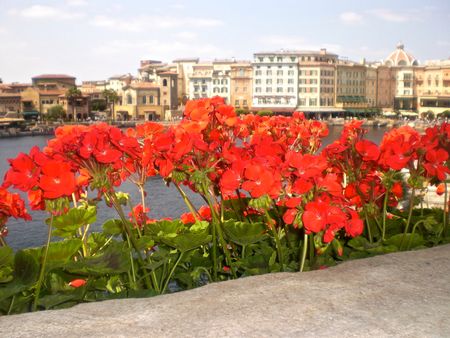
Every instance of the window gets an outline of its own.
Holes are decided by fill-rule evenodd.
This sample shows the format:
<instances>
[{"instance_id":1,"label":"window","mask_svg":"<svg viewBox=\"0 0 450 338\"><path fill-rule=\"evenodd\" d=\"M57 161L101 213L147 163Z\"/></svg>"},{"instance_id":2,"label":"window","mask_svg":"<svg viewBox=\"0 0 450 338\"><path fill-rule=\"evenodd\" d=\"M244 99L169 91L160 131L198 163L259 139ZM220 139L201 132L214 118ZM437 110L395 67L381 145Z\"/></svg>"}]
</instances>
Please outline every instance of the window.
<instances>
[{"instance_id":1,"label":"window","mask_svg":"<svg viewBox=\"0 0 450 338\"><path fill-rule=\"evenodd\" d=\"M283 79L277 79L277 84L283 84Z\"/></svg>"},{"instance_id":2,"label":"window","mask_svg":"<svg viewBox=\"0 0 450 338\"><path fill-rule=\"evenodd\" d=\"M261 84L261 79L256 79L255 82L255 84Z\"/></svg>"},{"instance_id":3,"label":"window","mask_svg":"<svg viewBox=\"0 0 450 338\"><path fill-rule=\"evenodd\" d=\"M255 90L256 93L260 93L261 91L261 87L256 87Z\"/></svg>"},{"instance_id":4,"label":"window","mask_svg":"<svg viewBox=\"0 0 450 338\"><path fill-rule=\"evenodd\" d=\"M294 71L292 70L288 70L288 74L289 76L293 76L294 75Z\"/></svg>"},{"instance_id":5,"label":"window","mask_svg":"<svg viewBox=\"0 0 450 338\"><path fill-rule=\"evenodd\" d=\"M281 57L277 57L277 62L282 62L283 60L283 58Z\"/></svg>"},{"instance_id":6,"label":"window","mask_svg":"<svg viewBox=\"0 0 450 338\"><path fill-rule=\"evenodd\" d=\"M239 69L239 76L244 76L245 75L244 70L245 69Z\"/></svg>"},{"instance_id":7,"label":"window","mask_svg":"<svg viewBox=\"0 0 450 338\"><path fill-rule=\"evenodd\" d=\"M146 100L147 102L146 97L147 96L143 96L142 99L142 104L146 104Z\"/></svg>"},{"instance_id":8,"label":"window","mask_svg":"<svg viewBox=\"0 0 450 338\"><path fill-rule=\"evenodd\" d=\"M274 57L269 57L270 62L273 62L274 61Z\"/></svg>"},{"instance_id":9,"label":"window","mask_svg":"<svg viewBox=\"0 0 450 338\"><path fill-rule=\"evenodd\" d=\"M163 79L163 86L166 87L167 85L167 79Z\"/></svg>"},{"instance_id":10,"label":"window","mask_svg":"<svg viewBox=\"0 0 450 338\"><path fill-rule=\"evenodd\" d=\"M299 101L299 105L302 106L306 106L306 98L300 98Z\"/></svg>"},{"instance_id":11,"label":"window","mask_svg":"<svg viewBox=\"0 0 450 338\"><path fill-rule=\"evenodd\" d=\"M271 70L267 70L266 73L267 76L271 76L272 75L272 71Z\"/></svg>"},{"instance_id":12,"label":"window","mask_svg":"<svg viewBox=\"0 0 450 338\"><path fill-rule=\"evenodd\" d=\"M263 62L264 58L262 57L258 57L259 62Z\"/></svg>"},{"instance_id":13,"label":"window","mask_svg":"<svg viewBox=\"0 0 450 338\"><path fill-rule=\"evenodd\" d=\"M309 106L316 106L317 104L317 99L315 98L309 98Z\"/></svg>"},{"instance_id":14,"label":"window","mask_svg":"<svg viewBox=\"0 0 450 338\"><path fill-rule=\"evenodd\" d=\"M243 87L243 91L242 89L243 92L247 92L247 87Z\"/></svg>"},{"instance_id":15,"label":"window","mask_svg":"<svg viewBox=\"0 0 450 338\"><path fill-rule=\"evenodd\" d=\"M272 79L266 79L266 84L272 84Z\"/></svg>"},{"instance_id":16,"label":"window","mask_svg":"<svg viewBox=\"0 0 450 338\"><path fill-rule=\"evenodd\" d=\"M258 76L262 75L262 71L260 70L256 70L255 72L255 76L257 76L260 75Z\"/></svg>"},{"instance_id":17,"label":"window","mask_svg":"<svg viewBox=\"0 0 450 338\"><path fill-rule=\"evenodd\" d=\"M149 103L152 104L154 103L154 96L149 96Z\"/></svg>"},{"instance_id":18,"label":"window","mask_svg":"<svg viewBox=\"0 0 450 338\"><path fill-rule=\"evenodd\" d=\"M243 100L243 106L247 106L247 100Z\"/></svg>"},{"instance_id":19,"label":"window","mask_svg":"<svg viewBox=\"0 0 450 338\"><path fill-rule=\"evenodd\" d=\"M283 74L283 70L277 70L277 74L278 76L282 76Z\"/></svg>"},{"instance_id":20,"label":"window","mask_svg":"<svg viewBox=\"0 0 450 338\"><path fill-rule=\"evenodd\" d=\"M127 104L132 104L132 97L129 93L127 96Z\"/></svg>"},{"instance_id":21,"label":"window","mask_svg":"<svg viewBox=\"0 0 450 338\"><path fill-rule=\"evenodd\" d=\"M294 88L292 87L288 87L288 93L293 93L294 92Z\"/></svg>"},{"instance_id":22,"label":"window","mask_svg":"<svg viewBox=\"0 0 450 338\"><path fill-rule=\"evenodd\" d=\"M293 84L294 82L294 80L292 79L288 79L288 84Z\"/></svg>"},{"instance_id":23,"label":"window","mask_svg":"<svg viewBox=\"0 0 450 338\"><path fill-rule=\"evenodd\" d=\"M277 87L277 93L282 93L283 92L283 88L281 87Z\"/></svg>"},{"instance_id":24,"label":"window","mask_svg":"<svg viewBox=\"0 0 450 338\"><path fill-rule=\"evenodd\" d=\"M235 106L239 106L239 100L235 100Z\"/></svg>"},{"instance_id":25,"label":"window","mask_svg":"<svg viewBox=\"0 0 450 338\"><path fill-rule=\"evenodd\" d=\"M266 91L267 93L272 92L272 88L270 87L266 87Z\"/></svg>"},{"instance_id":26,"label":"window","mask_svg":"<svg viewBox=\"0 0 450 338\"><path fill-rule=\"evenodd\" d=\"M235 87L235 92L238 92L239 91L239 87Z\"/></svg>"},{"instance_id":27,"label":"window","mask_svg":"<svg viewBox=\"0 0 450 338\"><path fill-rule=\"evenodd\" d=\"M295 57L291 57L291 61L294 62L295 62Z\"/></svg>"}]
</instances>

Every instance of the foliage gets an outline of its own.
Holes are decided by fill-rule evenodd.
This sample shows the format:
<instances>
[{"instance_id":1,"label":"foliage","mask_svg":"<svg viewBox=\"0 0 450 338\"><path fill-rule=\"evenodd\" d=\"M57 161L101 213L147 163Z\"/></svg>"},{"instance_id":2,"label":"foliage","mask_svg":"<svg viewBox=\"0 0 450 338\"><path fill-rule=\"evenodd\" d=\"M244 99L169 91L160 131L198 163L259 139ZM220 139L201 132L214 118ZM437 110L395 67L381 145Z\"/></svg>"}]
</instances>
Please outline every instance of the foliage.
<instances>
[{"instance_id":1,"label":"foliage","mask_svg":"<svg viewBox=\"0 0 450 338\"><path fill-rule=\"evenodd\" d=\"M55 136L43 151L35 147L27 154L20 154L10 162L0 193L0 312L4 314L66 307L82 302L117 298L150 296L198 286L211 282L270 272L311 270L334 265L344 260L410 249L417 249L449 242L448 209L415 209L420 192L429 185L436 185L448 204L448 195L445 181L449 171L450 125L446 123L428 129L423 135L408 127L393 129L385 135L380 146L365 139L361 121L353 121L345 126L340 138L319 152L322 138L329 134L326 126L318 121L307 120L302 113L295 112L291 117L248 115L237 116L233 108L224 104L223 99L216 97L187 102L183 120L177 125L166 128L159 124L150 122L125 131L106 124L83 126L70 125L58 128ZM30 209L47 212L48 241L44 247L22 249L15 253L6 244L6 223L9 217L31 219L20 196L9 191L10 187L26 192ZM145 201L144 185L149 178L157 175L177 189L190 211L177 219L151 220ZM90 226L96 223L100 199L117 211L117 218L104 222L101 232L90 232ZM126 180L132 182L143 199L134 206L128 195L117 189ZM184 191L186 187L199 194L206 204L197 210ZM403 200L409 202L405 210L398 207ZM50 242L54 235L63 239L58 242ZM408 169L409 177L404 176L402 169Z\"/></svg>"},{"instance_id":2,"label":"foliage","mask_svg":"<svg viewBox=\"0 0 450 338\"><path fill-rule=\"evenodd\" d=\"M45 118L51 121L55 121L61 119L63 119L66 113L66 112L63 106L61 105L55 105L48 109L47 115L46 113Z\"/></svg>"}]
</instances>

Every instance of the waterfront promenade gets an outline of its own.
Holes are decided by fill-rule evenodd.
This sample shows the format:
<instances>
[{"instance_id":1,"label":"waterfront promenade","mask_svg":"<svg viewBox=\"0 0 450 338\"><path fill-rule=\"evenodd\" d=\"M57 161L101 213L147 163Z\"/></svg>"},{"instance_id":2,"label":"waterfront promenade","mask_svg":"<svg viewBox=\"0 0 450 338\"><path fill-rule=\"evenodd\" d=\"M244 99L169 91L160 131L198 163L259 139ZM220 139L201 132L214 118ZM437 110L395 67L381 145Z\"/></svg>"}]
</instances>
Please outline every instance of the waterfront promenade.
<instances>
[{"instance_id":1,"label":"waterfront promenade","mask_svg":"<svg viewBox=\"0 0 450 338\"><path fill-rule=\"evenodd\" d=\"M0 326L5 337L215 337L450 337L450 265L448 261L450 254L450 244L429 249L397 253L360 260L348 261L336 267L305 273L277 273L212 284L188 291L145 299L117 300L78 305L69 309L25 314L0 318Z\"/></svg>"}]
</instances>

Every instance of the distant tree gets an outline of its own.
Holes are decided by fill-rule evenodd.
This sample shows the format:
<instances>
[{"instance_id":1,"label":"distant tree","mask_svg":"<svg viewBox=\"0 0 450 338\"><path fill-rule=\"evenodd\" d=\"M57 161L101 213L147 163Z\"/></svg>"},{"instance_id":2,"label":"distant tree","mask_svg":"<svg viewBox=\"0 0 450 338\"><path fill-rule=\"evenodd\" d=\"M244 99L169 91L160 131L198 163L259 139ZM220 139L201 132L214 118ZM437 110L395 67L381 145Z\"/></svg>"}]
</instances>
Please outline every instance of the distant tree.
<instances>
[{"instance_id":1,"label":"distant tree","mask_svg":"<svg viewBox=\"0 0 450 338\"><path fill-rule=\"evenodd\" d=\"M75 105L78 99L82 97L82 94L80 90L76 87L71 87L66 93L66 97L70 106L72 106L72 110L73 120L76 121L76 118Z\"/></svg>"},{"instance_id":2,"label":"distant tree","mask_svg":"<svg viewBox=\"0 0 450 338\"><path fill-rule=\"evenodd\" d=\"M48 109L48 111L45 118L51 121L55 121L59 119L63 119L66 113L64 107L61 105L55 105Z\"/></svg>"},{"instance_id":3,"label":"distant tree","mask_svg":"<svg viewBox=\"0 0 450 338\"><path fill-rule=\"evenodd\" d=\"M105 89L103 92L103 96L105 97L107 106L111 106L112 104L112 110L110 107L111 115L111 119L114 120L115 118L115 102L116 104L119 100L119 96L115 90L111 89Z\"/></svg>"},{"instance_id":4,"label":"distant tree","mask_svg":"<svg viewBox=\"0 0 450 338\"><path fill-rule=\"evenodd\" d=\"M106 100L102 100L101 99L97 100L93 100L91 104L91 110L94 111L105 111L107 107L107 103Z\"/></svg>"},{"instance_id":5,"label":"distant tree","mask_svg":"<svg viewBox=\"0 0 450 338\"><path fill-rule=\"evenodd\" d=\"M236 114L239 115L245 115L250 113L249 110L241 108L236 108L238 109L235 109Z\"/></svg>"},{"instance_id":6,"label":"distant tree","mask_svg":"<svg viewBox=\"0 0 450 338\"><path fill-rule=\"evenodd\" d=\"M257 112L257 115L262 116L272 116L273 114L274 113L270 110L261 110Z\"/></svg>"}]
</instances>

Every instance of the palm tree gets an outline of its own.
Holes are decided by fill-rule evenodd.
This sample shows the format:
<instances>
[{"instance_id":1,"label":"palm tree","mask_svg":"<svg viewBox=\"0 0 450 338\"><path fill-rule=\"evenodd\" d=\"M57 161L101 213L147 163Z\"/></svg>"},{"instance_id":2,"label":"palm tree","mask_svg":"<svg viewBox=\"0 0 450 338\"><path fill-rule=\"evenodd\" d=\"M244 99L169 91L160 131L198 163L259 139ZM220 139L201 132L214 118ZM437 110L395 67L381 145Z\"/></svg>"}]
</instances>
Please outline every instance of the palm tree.
<instances>
[{"instance_id":1,"label":"palm tree","mask_svg":"<svg viewBox=\"0 0 450 338\"><path fill-rule=\"evenodd\" d=\"M115 102L116 104L119 100L119 96L115 90L111 89L106 89L103 91L103 95L105 98L108 106L110 106L111 118L114 122L115 118L115 110L114 112L115 106ZM111 107L111 103L112 105L112 110Z\"/></svg>"},{"instance_id":2,"label":"palm tree","mask_svg":"<svg viewBox=\"0 0 450 338\"><path fill-rule=\"evenodd\" d=\"M77 100L82 97L82 94L80 90L76 87L72 87L66 92L66 96L68 103L68 104L72 106L72 110L73 120L76 121L76 117L75 106Z\"/></svg>"}]
</instances>

